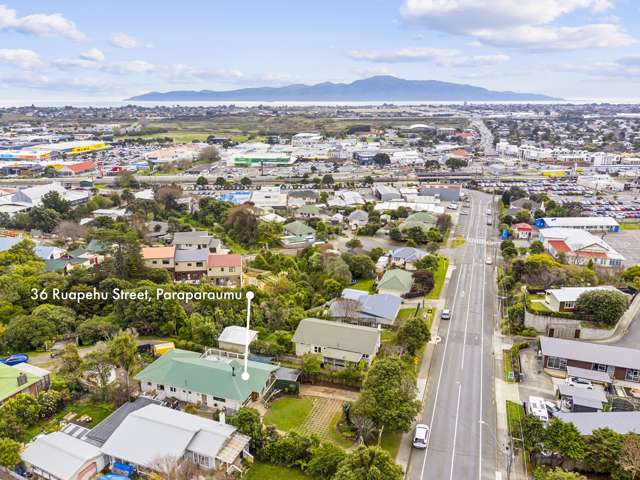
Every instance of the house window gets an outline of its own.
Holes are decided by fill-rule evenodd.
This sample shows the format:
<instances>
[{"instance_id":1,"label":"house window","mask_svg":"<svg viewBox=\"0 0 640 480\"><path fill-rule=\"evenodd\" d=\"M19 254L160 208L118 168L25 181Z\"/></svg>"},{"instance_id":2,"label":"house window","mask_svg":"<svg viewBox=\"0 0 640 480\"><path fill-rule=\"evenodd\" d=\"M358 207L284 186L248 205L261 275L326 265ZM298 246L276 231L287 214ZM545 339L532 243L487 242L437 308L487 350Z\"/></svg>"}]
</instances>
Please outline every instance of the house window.
<instances>
[{"instance_id":1,"label":"house window","mask_svg":"<svg viewBox=\"0 0 640 480\"><path fill-rule=\"evenodd\" d=\"M197 267L201 267L203 266L203 262L197 262L196 265Z\"/></svg>"},{"instance_id":2,"label":"house window","mask_svg":"<svg viewBox=\"0 0 640 480\"><path fill-rule=\"evenodd\" d=\"M627 379L625 380L636 382L640 382L640 370L638 369L627 369L625 378Z\"/></svg>"},{"instance_id":3,"label":"house window","mask_svg":"<svg viewBox=\"0 0 640 480\"><path fill-rule=\"evenodd\" d=\"M165 389L164 385L162 385L158 384L157 386L158 390L160 390L164 391Z\"/></svg>"},{"instance_id":4,"label":"house window","mask_svg":"<svg viewBox=\"0 0 640 480\"><path fill-rule=\"evenodd\" d=\"M224 267L220 267L220 271L223 272L224 272Z\"/></svg>"},{"instance_id":5,"label":"house window","mask_svg":"<svg viewBox=\"0 0 640 480\"><path fill-rule=\"evenodd\" d=\"M553 369L564 370L565 368L566 370L567 360L563 358L550 356L547 360L547 367Z\"/></svg>"},{"instance_id":6,"label":"house window","mask_svg":"<svg viewBox=\"0 0 640 480\"><path fill-rule=\"evenodd\" d=\"M151 382L147 382L147 386L151 386L153 384Z\"/></svg>"},{"instance_id":7,"label":"house window","mask_svg":"<svg viewBox=\"0 0 640 480\"><path fill-rule=\"evenodd\" d=\"M187 266L190 267L192 266L192 263L187 263Z\"/></svg>"},{"instance_id":8,"label":"house window","mask_svg":"<svg viewBox=\"0 0 640 480\"><path fill-rule=\"evenodd\" d=\"M157 261L156 260L152 260L152 264L155 264L153 265L157 264Z\"/></svg>"},{"instance_id":9,"label":"house window","mask_svg":"<svg viewBox=\"0 0 640 480\"><path fill-rule=\"evenodd\" d=\"M592 369L592 370L602 372L607 372L607 365L601 364L593 364Z\"/></svg>"},{"instance_id":10,"label":"house window","mask_svg":"<svg viewBox=\"0 0 640 480\"><path fill-rule=\"evenodd\" d=\"M322 347L320 346L314 346L314 352L317 353L321 353L322 351Z\"/></svg>"},{"instance_id":11,"label":"house window","mask_svg":"<svg viewBox=\"0 0 640 480\"><path fill-rule=\"evenodd\" d=\"M564 308L567 309L574 309L575 307L575 302L571 301L566 301L568 302L564 302Z\"/></svg>"},{"instance_id":12,"label":"house window","mask_svg":"<svg viewBox=\"0 0 640 480\"><path fill-rule=\"evenodd\" d=\"M221 398L219 397L213 396L213 399L216 401L223 402L227 401L223 398Z\"/></svg>"},{"instance_id":13,"label":"house window","mask_svg":"<svg viewBox=\"0 0 640 480\"><path fill-rule=\"evenodd\" d=\"M168 260L163 260L162 263L164 265L169 265L170 263L170 261Z\"/></svg>"},{"instance_id":14,"label":"house window","mask_svg":"<svg viewBox=\"0 0 640 480\"><path fill-rule=\"evenodd\" d=\"M229 267L229 271L230 273L234 273L235 271L235 267Z\"/></svg>"},{"instance_id":15,"label":"house window","mask_svg":"<svg viewBox=\"0 0 640 480\"><path fill-rule=\"evenodd\" d=\"M172 392L176 392L177 391L175 387L170 387L170 391Z\"/></svg>"}]
</instances>

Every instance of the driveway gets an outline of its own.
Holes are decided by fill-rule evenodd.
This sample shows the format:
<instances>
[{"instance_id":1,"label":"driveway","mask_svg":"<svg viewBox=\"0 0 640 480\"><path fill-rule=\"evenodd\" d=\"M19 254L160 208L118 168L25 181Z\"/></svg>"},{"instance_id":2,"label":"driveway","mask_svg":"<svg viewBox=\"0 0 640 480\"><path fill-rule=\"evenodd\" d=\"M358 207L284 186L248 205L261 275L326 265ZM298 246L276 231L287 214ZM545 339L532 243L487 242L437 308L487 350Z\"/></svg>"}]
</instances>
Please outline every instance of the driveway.
<instances>
[{"instance_id":1,"label":"driveway","mask_svg":"<svg viewBox=\"0 0 640 480\"><path fill-rule=\"evenodd\" d=\"M625 265L628 266L634 265L640 263L640 230L623 230L619 232L607 234L604 238L604 240L625 257Z\"/></svg>"}]
</instances>

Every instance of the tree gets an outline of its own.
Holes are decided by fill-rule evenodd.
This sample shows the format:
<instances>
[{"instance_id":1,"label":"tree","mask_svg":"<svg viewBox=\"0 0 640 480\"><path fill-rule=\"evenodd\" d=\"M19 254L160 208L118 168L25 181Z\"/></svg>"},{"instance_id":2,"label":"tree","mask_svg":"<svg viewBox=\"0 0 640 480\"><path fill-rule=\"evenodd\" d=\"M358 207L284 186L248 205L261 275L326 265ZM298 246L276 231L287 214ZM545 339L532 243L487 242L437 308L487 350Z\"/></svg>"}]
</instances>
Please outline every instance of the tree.
<instances>
[{"instance_id":1,"label":"tree","mask_svg":"<svg viewBox=\"0 0 640 480\"><path fill-rule=\"evenodd\" d=\"M78 348L75 343L70 343L64 346L60 354L61 363L60 372L64 374L65 373L71 374L76 372L81 368L82 360L79 354Z\"/></svg>"},{"instance_id":2,"label":"tree","mask_svg":"<svg viewBox=\"0 0 640 480\"><path fill-rule=\"evenodd\" d=\"M156 189L154 193L154 200L158 203L163 206L165 210L169 211L173 211L178 209L178 201L182 196L182 190L180 186L174 184L172 185L162 186Z\"/></svg>"},{"instance_id":3,"label":"tree","mask_svg":"<svg viewBox=\"0 0 640 480\"><path fill-rule=\"evenodd\" d=\"M329 280L333 280L342 285L347 285L351 283L352 279L352 275L348 265L340 256L331 256L325 261L324 270L327 275Z\"/></svg>"},{"instance_id":4,"label":"tree","mask_svg":"<svg viewBox=\"0 0 640 480\"><path fill-rule=\"evenodd\" d=\"M340 464L336 473L331 480L402 480L403 476L402 468L394 462L389 453L378 447L372 447L360 446L355 450L348 454Z\"/></svg>"},{"instance_id":5,"label":"tree","mask_svg":"<svg viewBox=\"0 0 640 480\"><path fill-rule=\"evenodd\" d=\"M200 468L191 459L181 457L174 455L167 455L158 457L152 460L149 466L150 470L159 474L163 480L191 480L199 477L199 472Z\"/></svg>"},{"instance_id":6,"label":"tree","mask_svg":"<svg viewBox=\"0 0 640 480\"><path fill-rule=\"evenodd\" d=\"M245 246L250 246L255 244L259 240L258 223L258 219L252 210L251 204L244 204L232 207L228 212L227 218L224 224L225 228L233 239Z\"/></svg>"},{"instance_id":7,"label":"tree","mask_svg":"<svg viewBox=\"0 0 640 480\"><path fill-rule=\"evenodd\" d=\"M330 185L334 183L334 179L332 175L328 174L325 174L322 178L321 183L325 185Z\"/></svg>"},{"instance_id":8,"label":"tree","mask_svg":"<svg viewBox=\"0 0 640 480\"><path fill-rule=\"evenodd\" d=\"M452 172L459 169L466 167L468 164L467 160L454 158L449 158L445 163L446 165Z\"/></svg>"},{"instance_id":9,"label":"tree","mask_svg":"<svg viewBox=\"0 0 640 480\"><path fill-rule=\"evenodd\" d=\"M383 152L379 152L381 153L376 153L373 158L374 163L379 167L382 167L386 165L389 165L391 162L390 158L388 154Z\"/></svg>"},{"instance_id":10,"label":"tree","mask_svg":"<svg viewBox=\"0 0 640 480\"><path fill-rule=\"evenodd\" d=\"M251 450L255 452L257 449L261 448L264 440L263 430L260 415L258 411L249 407L241 407L233 416L229 418L229 423L237 428L239 432L250 437L251 441L250 446Z\"/></svg>"},{"instance_id":11,"label":"tree","mask_svg":"<svg viewBox=\"0 0 640 480\"><path fill-rule=\"evenodd\" d=\"M618 463L621 468L630 475L632 480L634 480L639 473L640 475L640 434L634 433L628 433L625 437L622 452L618 460Z\"/></svg>"},{"instance_id":12,"label":"tree","mask_svg":"<svg viewBox=\"0 0 640 480\"><path fill-rule=\"evenodd\" d=\"M112 255L109 261L113 271L113 275L122 279L130 279L140 276L145 269L140 252L140 241L137 232L131 228L128 224L119 223L110 228L105 228L98 231L96 235L97 239L107 245L114 245L115 247Z\"/></svg>"},{"instance_id":13,"label":"tree","mask_svg":"<svg viewBox=\"0 0 640 480\"><path fill-rule=\"evenodd\" d=\"M27 316L23 315L18 315L13 318L7 326L5 334L5 340L12 350L17 351L30 351L43 349L48 344L53 341L56 335L56 326L48 319L31 315Z\"/></svg>"},{"instance_id":14,"label":"tree","mask_svg":"<svg viewBox=\"0 0 640 480\"><path fill-rule=\"evenodd\" d=\"M196 180L196 185L199 186L204 186L208 185L208 181L206 177L202 176L199 176Z\"/></svg>"},{"instance_id":15,"label":"tree","mask_svg":"<svg viewBox=\"0 0 640 480\"><path fill-rule=\"evenodd\" d=\"M74 241L77 241L78 239L85 238L87 234L87 228L75 222L71 221L61 221L55 228L53 232L55 235L62 239L67 239L69 238Z\"/></svg>"},{"instance_id":16,"label":"tree","mask_svg":"<svg viewBox=\"0 0 640 480\"><path fill-rule=\"evenodd\" d=\"M439 256L431 254L425 256L413 263L417 269L434 271L438 269L439 263Z\"/></svg>"},{"instance_id":17,"label":"tree","mask_svg":"<svg viewBox=\"0 0 640 480\"><path fill-rule=\"evenodd\" d=\"M448 214L443 213L443 214L438 215L436 222L436 228L443 234L452 227L452 220L450 215Z\"/></svg>"},{"instance_id":18,"label":"tree","mask_svg":"<svg viewBox=\"0 0 640 480\"><path fill-rule=\"evenodd\" d=\"M364 279L374 278L375 274L375 262L367 255L352 255L345 252L342 257L348 265L353 277L353 278Z\"/></svg>"},{"instance_id":19,"label":"tree","mask_svg":"<svg viewBox=\"0 0 640 480\"><path fill-rule=\"evenodd\" d=\"M28 224L30 228L37 229L50 234L60 222L61 218L60 214L55 210L39 206L31 208L31 209L28 213Z\"/></svg>"},{"instance_id":20,"label":"tree","mask_svg":"<svg viewBox=\"0 0 640 480\"><path fill-rule=\"evenodd\" d=\"M322 358L320 354L310 353L305 353L302 358L302 373L306 376L311 378L316 377L322 373Z\"/></svg>"},{"instance_id":21,"label":"tree","mask_svg":"<svg viewBox=\"0 0 640 480\"><path fill-rule=\"evenodd\" d=\"M99 347L92 351L83 358L82 370L94 376L103 400L107 398L108 387L112 371L114 366L110 358L109 353L105 345L100 345Z\"/></svg>"},{"instance_id":22,"label":"tree","mask_svg":"<svg viewBox=\"0 0 640 480\"><path fill-rule=\"evenodd\" d=\"M531 254L541 254L545 251L544 246L542 242L538 240L534 240L530 245L529 250Z\"/></svg>"},{"instance_id":23,"label":"tree","mask_svg":"<svg viewBox=\"0 0 640 480\"><path fill-rule=\"evenodd\" d=\"M353 249L362 247L362 243L359 239L355 238L353 238L348 241L345 244L348 248Z\"/></svg>"},{"instance_id":24,"label":"tree","mask_svg":"<svg viewBox=\"0 0 640 480\"><path fill-rule=\"evenodd\" d=\"M423 345L430 340L430 332L429 327L426 321L419 317L412 317L404 322L399 329L397 335L397 339L398 343L406 348L409 353L413 356Z\"/></svg>"},{"instance_id":25,"label":"tree","mask_svg":"<svg viewBox=\"0 0 640 480\"><path fill-rule=\"evenodd\" d=\"M378 360L371 366L364 383L360 398L354 404L353 410L355 415L361 415L372 420L379 430L385 429L395 432L407 432L420 408L420 403L416 399L416 388L415 373L407 369L400 357L386 357Z\"/></svg>"},{"instance_id":26,"label":"tree","mask_svg":"<svg viewBox=\"0 0 640 480\"><path fill-rule=\"evenodd\" d=\"M331 479L335 474L339 465L345 458L347 454L343 449L330 443L324 443L312 450L312 457L305 469L305 473L320 480Z\"/></svg>"},{"instance_id":27,"label":"tree","mask_svg":"<svg viewBox=\"0 0 640 480\"><path fill-rule=\"evenodd\" d=\"M42 206L47 209L50 209L55 211L61 215L64 215L68 213L70 209L70 202L63 198L58 191L51 191L42 196Z\"/></svg>"},{"instance_id":28,"label":"tree","mask_svg":"<svg viewBox=\"0 0 640 480\"><path fill-rule=\"evenodd\" d=\"M38 403L41 409L40 412L41 416L47 418L54 415L56 413L62 408L64 401L62 393L53 389L50 389L45 392L39 392L37 399Z\"/></svg>"},{"instance_id":29,"label":"tree","mask_svg":"<svg viewBox=\"0 0 640 480\"><path fill-rule=\"evenodd\" d=\"M394 227L390 229L389 234L390 239L394 240L395 241L402 241L403 238L402 233L397 227Z\"/></svg>"},{"instance_id":30,"label":"tree","mask_svg":"<svg viewBox=\"0 0 640 480\"><path fill-rule=\"evenodd\" d=\"M591 435L586 438L586 447L587 451L585 461L595 472L600 473L610 474L617 470L618 466L618 460L622 454L625 437L624 436L608 428L600 428L592 431Z\"/></svg>"},{"instance_id":31,"label":"tree","mask_svg":"<svg viewBox=\"0 0 640 480\"><path fill-rule=\"evenodd\" d=\"M546 433L544 424L539 418L530 414L528 414L521 418L519 428L521 431L524 442L524 449L531 454L539 453L544 449L545 435Z\"/></svg>"},{"instance_id":32,"label":"tree","mask_svg":"<svg viewBox=\"0 0 640 480\"><path fill-rule=\"evenodd\" d=\"M428 270L416 270L413 274L413 283L411 288L411 292L416 295L424 295L430 292L433 288L435 284L434 279L433 272Z\"/></svg>"},{"instance_id":33,"label":"tree","mask_svg":"<svg viewBox=\"0 0 640 480\"><path fill-rule=\"evenodd\" d=\"M33 425L40 419L41 407L37 400L33 395L26 393L19 393L5 402L0 409L0 416L4 417L9 416L13 416L26 427Z\"/></svg>"},{"instance_id":34,"label":"tree","mask_svg":"<svg viewBox=\"0 0 640 480\"><path fill-rule=\"evenodd\" d=\"M534 473L534 480L587 480L585 477L575 472L565 471L560 468L556 468L552 470L546 470L538 467Z\"/></svg>"},{"instance_id":35,"label":"tree","mask_svg":"<svg viewBox=\"0 0 640 480\"><path fill-rule=\"evenodd\" d=\"M106 340L112 337L118 330L118 326L107 317L92 316L94 317L90 318L79 324L76 331L82 343L86 345L95 343L98 341Z\"/></svg>"},{"instance_id":36,"label":"tree","mask_svg":"<svg viewBox=\"0 0 640 480\"><path fill-rule=\"evenodd\" d=\"M9 438L3 437L0 440L0 465L9 469L13 470L21 461L20 453L22 448L21 444Z\"/></svg>"},{"instance_id":37,"label":"tree","mask_svg":"<svg viewBox=\"0 0 640 480\"><path fill-rule=\"evenodd\" d=\"M575 311L578 315L598 323L603 323L606 325L614 325L624 313L628 306L628 301L626 296L622 293L618 291L600 289L583 292L578 298L575 305Z\"/></svg>"},{"instance_id":38,"label":"tree","mask_svg":"<svg viewBox=\"0 0 640 480\"><path fill-rule=\"evenodd\" d=\"M554 417L549 423L545 433L545 447L553 452L561 455L562 457L575 460L583 460L586 454L586 446L582 436L573 423L564 422Z\"/></svg>"},{"instance_id":39,"label":"tree","mask_svg":"<svg viewBox=\"0 0 640 480\"><path fill-rule=\"evenodd\" d=\"M198 160L204 162L216 162L220 161L221 157L219 153L217 148L213 146L207 146L202 149L199 153Z\"/></svg>"},{"instance_id":40,"label":"tree","mask_svg":"<svg viewBox=\"0 0 640 480\"><path fill-rule=\"evenodd\" d=\"M120 332L114 339L109 342L108 347L108 355L113 364L126 371L126 380L127 394L129 391L129 377L138 360L138 352L136 340L130 332Z\"/></svg>"}]
</instances>

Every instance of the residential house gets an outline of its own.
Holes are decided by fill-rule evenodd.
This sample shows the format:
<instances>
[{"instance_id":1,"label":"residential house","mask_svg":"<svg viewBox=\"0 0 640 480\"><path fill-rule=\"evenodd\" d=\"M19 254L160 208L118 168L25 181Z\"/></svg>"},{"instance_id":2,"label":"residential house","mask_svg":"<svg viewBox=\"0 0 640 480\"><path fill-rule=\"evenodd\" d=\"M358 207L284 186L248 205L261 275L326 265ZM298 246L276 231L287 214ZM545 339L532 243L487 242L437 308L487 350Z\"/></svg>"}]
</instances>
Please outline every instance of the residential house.
<instances>
[{"instance_id":1,"label":"residential house","mask_svg":"<svg viewBox=\"0 0 640 480\"><path fill-rule=\"evenodd\" d=\"M558 394L563 403L568 406L571 412L591 412L602 411L604 407L608 402L607 397L604 390L598 388L590 389L582 388L563 383L558 384Z\"/></svg>"},{"instance_id":2,"label":"residential house","mask_svg":"<svg viewBox=\"0 0 640 480\"><path fill-rule=\"evenodd\" d=\"M176 250L206 250L212 254L227 254L231 251L223 245L221 240L210 236L208 232L200 231L193 231L191 232L175 232L173 235L172 245L176 246Z\"/></svg>"},{"instance_id":3,"label":"residential house","mask_svg":"<svg viewBox=\"0 0 640 480\"><path fill-rule=\"evenodd\" d=\"M619 290L611 286L597 286L595 287L565 287L557 289L549 289L545 291L545 305L551 310L557 312L573 312L575 309L575 305L577 300L583 293L600 290L620 292Z\"/></svg>"},{"instance_id":4,"label":"residential house","mask_svg":"<svg viewBox=\"0 0 640 480\"><path fill-rule=\"evenodd\" d=\"M27 444L21 455L26 471L36 478L60 480L88 480L93 478L107 466L107 458L99 448L71 435L58 431L36 437L32 442Z\"/></svg>"},{"instance_id":5,"label":"residential house","mask_svg":"<svg viewBox=\"0 0 640 480\"><path fill-rule=\"evenodd\" d=\"M390 269L392 270L387 270L379 281L377 287L378 293L394 295L400 297L409 292L413 284L413 276L409 271L398 269Z\"/></svg>"},{"instance_id":6,"label":"residential house","mask_svg":"<svg viewBox=\"0 0 640 480\"><path fill-rule=\"evenodd\" d=\"M242 287L243 283L242 277L243 271L241 255L233 254L228 254L224 255L209 255L207 263L207 278L211 279L212 283L217 286L232 287Z\"/></svg>"},{"instance_id":7,"label":"residential house","mask_svg":"<svg viewBox=\"0 0 640 480\"><path fill-rule=\"evenodd\" d=\"M543 366L548 373L566 375L568 367L575 367L590 371L604 373L617 382L630 382L634 384L640 383L640 350L636 349L549 337L539 336L541 352L543 357Z\"/></svg>"},{"instance_id":8,"label":"residential house","mask_svg":"<svg viewBox=\"0 0 640 480\"><path fill-rule=\"evenodd\" d=\"M248 451L250 437L240 434L234 426L151 403L127 415L100 449L113 463L125 463L133 466L138 473L144 475L158 470L157 462L164 458L189 459L202 468L230 473L234 469L241 473L241 457L251 457Z\"/></svg>"},{"instance_id":9,"label":"residential house","mask_svg":"<svg viewBox=\"0 0 640 480\"><path fill-rule=\"evenodd\" d=\"M526 223L518 223L513 226L513 230L515 239L522 240L531 240L533 232L533 227Z\"/></svg>"},{"instance_id":10,"label":"residential house","mask_svg":"<svg viewBox=\"0 0 640 480\"><path fill-rule=\"evenodd\" d=\"M400 297L394 295L384 294L370 294L362 290L348 289L344 289L340 298L333 301L330 306L330 310L332 318L337 318L353 322L388 326L393 325L400 309L402 301Z\"/></svg>"},{"instance_id":11,"label":"residential house","mask_svg":"<svg viewBox=\"0 0 640 480\"><path fill-rule=\"evenodd\" d=\"M370 364L377 353L380 346L380 330L370 327L313 318L307 318L300 321L292 339L295 345L296 355L301 356L308 353L315 353L322 356L323 362L337 366L344 366L348 364L356 364L362 361Z\"/></svg>"},{"instance_id":12,"label":"residential house","mask_svg":"<svg viewBox=\"0 0 640 480\"><path fill-rule=\"evenodd\" d=\"M175 260L176 247L172 245L173 246L159 246L145 247L141 248L141 255L145 265L150 268L161 268L171 272L173 272L175 268Z\"/></svg>"},{"instance_id":13,"label":"residential house","mask_svg":"<svg viewBox=\"0 0 640 480\"><path fill-rule=\"evenodd\" d=\"M198 283L203 277L207 275L208 270L209 252L208 248L197 248L181 249L177 248L175 251L174 264L174 277L175 281L189 283Z\"/></svg>"},{"instance_id":14,"label":"residential house","mask_svg":"<svg viewBox=\"0 0 640 480\"><path fill-rule=\"evenodd\" d=\"M587 412L573 413L559 412L554 416L565 422L573 424L581 434L587 436L592 434L594 430L608 428L619 434L624 435L632 432L640 435L640 411L617 411L615 412Z\"/></svg>"},{"instance_id":15,"label":"residential house","mask_svg":"<svg viewBox=\"0 0 640 480\"><path fill-rule=\"evenodd\" d=\"M309 218L318 217L320 214L320 209L317 205L311 204L306 204L297 209L296 214L297 217L305 218Z\"/></svg>"},{"instance_id":16,"label":"residential house","mask_svg":"<svg viewBox=\"0 0 640 480\"><path fill-rule=\"evenodd\" d=\"M315 230L311 227L299 221L294 221L284 225L285 236L281 239L283 246L291 248L303 247L315 243Z\"/></svg>"},{"instance_id":17,"label":"residential house","mask_svg":"<svg viewBox=\"0 0 640 480\"><path fill-rule=\"evenodd\" d=\"M218 337L218 345L221 350L231 351L241 353L245 353L245 345L249 345L258 337L258 332L249 328L247 336L247 328L242 326L236 326L234 325L226 327Z\"/></svg>"},{"instance_id":18,"label":"residential house","mask_svg":"<svg viewBox=\"0 0 640 480\"><path fill-rule=\"evenodd\" d=\"M393 265L399 266L407 268L408 267L415 269L415 263L421 259L428 255L428 253L422 249L411 247L400 247L389 252L388 256L389 256Z\"/></svg>"},{"instance_id":19,"label":"residential house","mask_svg":"<svg viewBox=\"0 0 640 480\"><path fill-rule=\"evenodd\" d=\"M45 245L36 245L34 248L34 252L40 259L45 260L56 260L67 256L67 252L63 249L58 247Z\"/></svg>"},{"instance_id":20,"label":"residential house","mask_svg":"<svg viewBox=\"0 0 640 480\"><path fill-rule=\"evenodd\" d=\"M583 265L587 265L590 261L596 266L608 268L621 269L623 268L624 257L616 251L603 240L584 230L567 228L545 228L540 230L539 235L540 240L549 251L552 256L557 257L563 254L568 264Z\"/></svg>"},{"instance_id":21,"label":"residential house","mask_svg":"<svg viewBox=\"0 0 640 480\"><path fill-rule=\"evenodd\" d=\"M174 398L194 405L198 404L211 408L226 409L233 412L249 402L262 397L272 385L275 379L274 374L279 366L249 360L247 370L250 376L248 382L240 378L244 370L244 363L241 355L227 356L220 352L202 354L185 350L173 349L163 355L135 376L140 382L142 391L146 393L155 392L166 398Z\"/></svg>"},{"instance_id":22,"label":"residential house","mask_svg":"<svg viewBox=\"0 0 640 480\"><path fill-rule=\"evenodd\" d=\"M42 368L27 363L23 363L11 366L0 363L0 404L20 393L28 393L35 396L40 392L48 389L50 382L50 372Z\"/></svg>"},{"instance_id":23,"label":"residential house","mask_svg":"<svg viewBox=\"0 0 640 480\"><path fill-rule=\"evenodd\" d=\"M353 229L364 226L368 223L369 218L369 214L364 210L355 210L348 215L348 220L349 226Z\"/></svg>"}]
</instances>

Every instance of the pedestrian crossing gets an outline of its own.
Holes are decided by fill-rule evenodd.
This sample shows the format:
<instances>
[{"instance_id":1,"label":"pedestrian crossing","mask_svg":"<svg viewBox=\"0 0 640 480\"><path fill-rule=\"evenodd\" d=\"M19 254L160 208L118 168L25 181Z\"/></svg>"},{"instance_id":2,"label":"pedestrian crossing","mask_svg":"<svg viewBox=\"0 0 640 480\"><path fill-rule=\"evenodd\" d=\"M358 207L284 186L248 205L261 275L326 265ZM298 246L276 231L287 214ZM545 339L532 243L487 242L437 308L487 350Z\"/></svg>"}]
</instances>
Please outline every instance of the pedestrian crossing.
<instances>
[{"instance_id":1,"label":"pedestrian crossing","mask_svg":"<svg viewBox=\"0 0 640 480\"><path fill-rule=\"evenodd\" d=\"M465 238L465 241L470 244L486 246L491 246L496 245L499 243L498 242L491 240L483 238Z\"/></svg>"}]
</instances>

